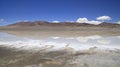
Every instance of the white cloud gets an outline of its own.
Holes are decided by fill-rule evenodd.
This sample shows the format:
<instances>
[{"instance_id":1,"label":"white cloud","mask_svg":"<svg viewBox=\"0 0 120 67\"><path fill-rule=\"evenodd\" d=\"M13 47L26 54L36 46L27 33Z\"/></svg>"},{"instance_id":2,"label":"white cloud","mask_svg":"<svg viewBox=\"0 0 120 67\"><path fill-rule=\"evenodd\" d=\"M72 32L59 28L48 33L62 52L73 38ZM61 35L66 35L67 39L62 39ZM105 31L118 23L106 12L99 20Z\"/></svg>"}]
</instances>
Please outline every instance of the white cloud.
<instances>
[{"instance_id":1,"label":"white cloud","mask_svg":"<svg viewBox=\"0 0 120 67\"><path fill-rule=\"evenodd\" d=\"M89 39L93 39L93 40L102 38L102 36L97 35L94 35L86 37Z\"/></svg>"},{"instance_id":2,"label":"white cloud","mask_svg":"<svg viewBox=\"0 0 120 67\"><path fill-rule=\"evenodd\" d=\"M64 22L72 23L75 21L66 21Z\"/></svg>"},{"instance_id":3,"label":"white cloud","mask_svg":"<svg viewBox=\"0 0 120 67\"><path fill-rule=\"evenodd\" d=\"M18 21L14 21L17 22L31 22L28 20L16 20Z\"/></svg>"},{"instance_id":4,"label":"white cloud","mask_svg":"<svg viewBox=\"0 0 120 67\"><path fill-rule=\"evenodd\" d=\"M52 21L52 23L60 23L60 21Z\"/></svg>"},{"instance_id":5,"label":"white cloud","mask_svg":"<svg viewBox=\"0 0 120 67\"><path fill-rule=\"evenodd\" d=\"M84 17L85 18L78 18L76 22L79 23L84 23L88 22L88 19Z\"/></svg>"},{"instance_id":6,"label":"white cloud","mask_svg":"<svg viewBox=\"0 0 120 67\"><path fill-rule=\"evenodd\" d=\"M117 21L119 22L115 22L118 24L120 24L120 21Z\"/></svg>"},{"instance_id":7,"label":"white cloud","mask_svg":"<svg viewBox=\"0 0 120 67\"><path fill-rule=\"evenodd\" d=\"M90 21L86 18L78 18L76 22L79 23L85 23L97 25L101 23L100 21L96 21L94 20Z\"/></svg>"},{"instance_id":8,"label":"white cloud","mask_svg":"<svg viewBox=\"0 0 120 67\"><path fill-rule=\"evenodd\" d=\"M110 44L110 40L100 39L102 40L97 40L98 43L103 44Z\"/></svg>"},{"instance_id":9,"label":"white cloud","mask_svg":"<svg viewBox=\"0 0 120 67\"><path fill-rule=\"evenodd\" d=\"M97 25L103 22L97 21L91 20L93 21L90 21L87 23Z\"/></svg>"},{"instance_id":10,"label":"white cloud","mask_svg":"<svg viewBox=\"0 0 120 67\"><path fill-rule=\"evenodd\" d=\"M50 37L53 39L59 39L61 37Z\"/></svg>"},{"instance_id":11,"label":"white cloud","mask_svg":"<svg viewBox=\"0 0 120 67\"><path fill-rule=\"evenodd\" d=\"M0 18L0 23L3 23L4 21L5 20Z\"/></svg>"},{"instance_id":12,"label":"white cloud","mask_svg":"<svg viewBox=\"0 0 120 67\"><path fill-rule=\"evenodd\" d=\"M100 16L95 19L103 21L107 20L111 20L111 17L109 16Z\"/></svg>"},{"instance_id":13,"label":"white cloud","mask_svg":"<svg viewBox=\"0 0 120 67\"><path fill-rule=\"evenodd\" d=\"M120 36L118 36L116 37L120 39Z\"/></svg>"},{"instance_id":14,"label":"white cloud","mask_svg":"<svg viewBox=\"0 0 120 67\"><path fill-rule=\"evenodd\" d=\"M84 37L77 37L76 39L80 42L87 42L88 40L88 38Z\"/></svg>"},{"instance_id":15,"label":"white cloud","mask_svg":"<svg viewBox=\"0 0 120 67\"><path fill-rule=\"evenodd\" d=\"M80 42L87 42L88 40L92 40L101 39L102 37L103 36L96 35L92 35L92 36L80 37L75 38Z\"/></svg>"}]
</instances>

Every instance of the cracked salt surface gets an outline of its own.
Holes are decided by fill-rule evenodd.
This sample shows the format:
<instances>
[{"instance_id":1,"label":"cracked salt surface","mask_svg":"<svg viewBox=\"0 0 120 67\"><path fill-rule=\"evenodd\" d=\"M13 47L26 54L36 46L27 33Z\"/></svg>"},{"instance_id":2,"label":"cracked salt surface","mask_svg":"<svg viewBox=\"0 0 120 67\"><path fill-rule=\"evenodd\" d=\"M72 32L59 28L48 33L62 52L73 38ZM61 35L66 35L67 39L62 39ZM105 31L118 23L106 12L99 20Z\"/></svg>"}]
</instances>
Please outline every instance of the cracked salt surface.
<instances>
[{"instance_id":1,"label":"cracked salt surface","mask_svg":"<svg viewBox=\"0 0 120 67\"><path fill-rule=\"evenodd\" d=\"M11 48L15 48L23 50L31 50L31 49L35 50L39 49L38 50L41 48L45 48L47 49L49 48L51 50L57 50L61 49L65 47L70 47L74 49L75 50L85 50L95 47L100 50L113 50L120 49L120 36L112 36L104 37L97 35L87 36L71 37L65 37L67 38L59 37L55 37L53 36L42 39L37 40L28 38L24 38L10 34L6 33L0 33L0 46L5 46Z\"/></svg>"}]
</instances>

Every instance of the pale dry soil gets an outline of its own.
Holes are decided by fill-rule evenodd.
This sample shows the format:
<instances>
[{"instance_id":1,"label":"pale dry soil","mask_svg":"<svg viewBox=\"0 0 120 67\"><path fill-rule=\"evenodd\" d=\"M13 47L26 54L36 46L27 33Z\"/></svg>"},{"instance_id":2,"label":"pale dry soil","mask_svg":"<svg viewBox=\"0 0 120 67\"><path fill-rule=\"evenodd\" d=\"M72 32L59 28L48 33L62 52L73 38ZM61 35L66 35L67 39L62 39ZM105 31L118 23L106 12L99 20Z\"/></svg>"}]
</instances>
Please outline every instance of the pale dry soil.
<instances>
[{"instance_id":1,"label":"pale dry soil","mask_svg":"<svg viewBox=\"0 0 120 67\"><path fill-rule=\"evenodd\" d=\"M79 51L75 51L71 48L65 48L60 50L54 51L49 51L43 50L35 51L35 52L31 50L32 51L18 50L15 48L9 48L2 46L0 46L0 67L119 67L120 65L120 50L110 51L100 51L93 49L95 48L88 49L90 50Z\"/></svg>"}]
</instances>

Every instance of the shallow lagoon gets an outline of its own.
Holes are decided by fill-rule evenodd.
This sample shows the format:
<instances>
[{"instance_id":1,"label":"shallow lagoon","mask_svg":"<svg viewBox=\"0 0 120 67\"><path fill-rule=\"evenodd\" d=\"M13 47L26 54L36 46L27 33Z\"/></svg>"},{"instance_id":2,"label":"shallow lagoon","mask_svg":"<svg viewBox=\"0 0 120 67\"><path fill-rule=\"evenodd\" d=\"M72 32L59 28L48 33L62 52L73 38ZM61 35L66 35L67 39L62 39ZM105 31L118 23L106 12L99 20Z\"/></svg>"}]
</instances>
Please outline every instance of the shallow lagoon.
<instances>
[{"instance_id":1,"label":"shallow lagoon","mask_svg":"<svg viewBox=\"0 0 120 67\"><path fill-rule=\"evenodd\" d=\"M120 49L120 36L107 36L105 37L97 35L86 36L72 37L73 36L69 37L58 37L54 36L56 37L52 36L43 38L36 38L22 37L11 34L1 32L0 35L0 43L1 45L6 44L8 44L3 46L6 46L13 47L13 46L19 48L23 47L25 49L23 46L28 47L32 47L30 46L34 47L47 46L45 45L51 46L55 46L52 48L56 49L55 48L59 49L57 48L65 48L63 47L68 46L74 49L75 50L89 49L90 48L95 47L99 49L103 49L107 50L107 49L109 50ZM13 45L11 46L9 45Z\"/></svg>"}]
</instances>

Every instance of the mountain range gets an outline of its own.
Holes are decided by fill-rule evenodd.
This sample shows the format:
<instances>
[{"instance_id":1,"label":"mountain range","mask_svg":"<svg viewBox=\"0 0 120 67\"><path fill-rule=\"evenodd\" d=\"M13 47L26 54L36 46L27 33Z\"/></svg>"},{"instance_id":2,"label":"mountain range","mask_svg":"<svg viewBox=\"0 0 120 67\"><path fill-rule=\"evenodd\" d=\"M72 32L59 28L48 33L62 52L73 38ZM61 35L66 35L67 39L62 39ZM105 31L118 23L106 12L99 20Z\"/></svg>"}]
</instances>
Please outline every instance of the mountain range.
<instances>
[{"instance_id":1,"label":"mountain range","mask_svg":"<svg viewBox=\"0 0 120 67\"><path fill-rule=\"evenodd\" d=\"M39 21L29 22L31 21L26 22L22 21L23 22L18 22L13 24L7 25L9 26L18 27L31 26L77 26L75 27L79 26L77 27L82 26L93 26L97 27L95 26L102 27L120 27L120 24L113 23L103 22L97 25L87 23L83 23L71 22L63 22L55 23L44 21Z\"/></svg>"}]
</instances>

